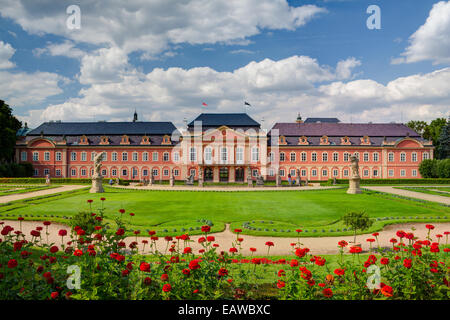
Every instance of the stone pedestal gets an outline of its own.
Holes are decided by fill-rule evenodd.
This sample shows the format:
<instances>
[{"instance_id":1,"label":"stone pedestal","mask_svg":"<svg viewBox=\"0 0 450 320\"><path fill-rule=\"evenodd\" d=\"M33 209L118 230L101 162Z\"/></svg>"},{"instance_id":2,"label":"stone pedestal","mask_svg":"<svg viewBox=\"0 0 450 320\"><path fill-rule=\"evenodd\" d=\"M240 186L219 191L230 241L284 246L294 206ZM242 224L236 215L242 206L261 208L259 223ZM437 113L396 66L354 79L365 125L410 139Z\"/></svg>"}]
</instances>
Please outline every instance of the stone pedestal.
<instances>
[{"instance_id":1,"label":"stone pedestal","mask_svg":"<svg viewBox=\"0 0 450 320\"><path fill-rule=\"evenodd\" d=\"M349 187L347 191L347 194L358 194L362 193L360 187L360 178L358 175L357 177L353 177L349 179Z\"/></svg>"},{"instance_id":2,"label":"stone pedestal","mask_svg":"<svg viewBox=\"0 0 450 320\"><path fill-rule=\"evenodd\" d=\"M204 182L203 177L200 177L198 181L198 185L199 187L203 187Z\"/></svg>"},{"instance_id":3,"label":"stone pedestal","mask_svg":"<svg viewBox=\"0 0 450 320\"><path fill-rule=\"evenodd\" d=\"M152 174L149 180L148 186L149 184L150 186L153 185L154 181L154 179L153 174Z\"/></svg>"},{"instance_id":4,"label":"stone pedestal","mask_svg":"<svg viewBox=\"0 0 450 320\"><path fill-rule=\"evenodd\" d=\"M103 177L101 176L93 176L92 179L92 186L89 192L92 193L103 193L104 191L102 184Z\"/></svg>"},{"instance_id":5,"label":"stone pedestal","mask_svg":"<svg viewBox=\"0 0 450 320\"><path fill-rule=\"evenodd\" d=\"M276 187L281 187L282 182L281 177L278 173L276 176Z\"/></svg>"},{"instance_id":6,"label":"stone pedestal","mask_svg":"<svg viewBox=\"0 0 450 320\"><path fill-rule=\"evenodd\" d=\"M172 188L174 185L174 177L172 176L171 175L169 183Z\"/></svg>"}]
</instances>

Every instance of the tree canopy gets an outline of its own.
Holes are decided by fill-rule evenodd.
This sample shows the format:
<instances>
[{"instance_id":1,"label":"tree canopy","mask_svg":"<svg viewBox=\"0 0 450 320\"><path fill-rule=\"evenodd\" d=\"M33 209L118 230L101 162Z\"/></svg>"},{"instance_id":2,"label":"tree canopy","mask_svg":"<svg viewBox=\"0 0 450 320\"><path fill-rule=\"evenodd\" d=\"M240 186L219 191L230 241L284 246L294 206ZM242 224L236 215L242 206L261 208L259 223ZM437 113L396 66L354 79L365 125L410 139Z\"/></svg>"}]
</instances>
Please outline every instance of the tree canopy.
<instances>
[{"instance_id":1,"label":"tree canopy","mask_svg":"<svg viewBox=\"0 0 450 320\"><path fill-rule=\"evenodd\" d=\"M3 163L12 161L14 154L14 149L16 141L16 134L18 130L22 127L22 123L12 114L12 109L2 100L0 100L0 163Z\"/></svg>"}]
</instances>

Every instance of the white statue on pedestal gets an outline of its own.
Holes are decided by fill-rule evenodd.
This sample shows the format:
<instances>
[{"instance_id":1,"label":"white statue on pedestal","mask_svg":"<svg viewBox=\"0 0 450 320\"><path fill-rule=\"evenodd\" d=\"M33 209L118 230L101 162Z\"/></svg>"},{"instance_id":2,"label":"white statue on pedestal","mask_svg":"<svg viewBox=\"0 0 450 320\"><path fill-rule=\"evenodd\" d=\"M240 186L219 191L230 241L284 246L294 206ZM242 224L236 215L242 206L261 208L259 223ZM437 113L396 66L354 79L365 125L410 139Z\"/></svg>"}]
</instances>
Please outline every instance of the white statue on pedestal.
<instances>
[{"instance_id":1,"label":"white statue on pedestal","mask_svg":"<svg viewBox=\"0 0 450 320\"><path fill-rule=\"evenodd\" d=\"M103 176L101 175L101 171L102 161L104 156L104 152L103 152L96 154L94 158L94 173L92 177L92 186L90 190L90 193L103 193L104 191L102 184Z\"/></svg>"}]
</instances>

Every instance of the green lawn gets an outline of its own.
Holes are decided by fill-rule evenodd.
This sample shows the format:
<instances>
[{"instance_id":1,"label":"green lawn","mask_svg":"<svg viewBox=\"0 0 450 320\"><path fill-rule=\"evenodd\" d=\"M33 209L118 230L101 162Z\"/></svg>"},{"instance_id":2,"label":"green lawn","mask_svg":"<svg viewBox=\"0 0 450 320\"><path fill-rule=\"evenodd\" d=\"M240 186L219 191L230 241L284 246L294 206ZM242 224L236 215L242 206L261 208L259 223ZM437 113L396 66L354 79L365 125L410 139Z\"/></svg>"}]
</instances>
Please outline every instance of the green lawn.
<instances>
[{"instance_id":1,"label":"green lawn","mask_svg":"<svg viewBox=\"0 0 450 320\"><path fill-rule=\"evenodd\" d=\"M43 190L48 189L55 188L55 186L37 185L0 185L0 196L25 193Z\"/></svg>"},{"instance_id":2,"label":"green lawn","mask_svg":"<svg viewBox=\"0 0 450 320\"><path fill-rule=\"evenodd\" d=\"M125 208L124 220L129 223L131 229L144 231L153 229L161 234L176 235L185 231L191 234L198 234L200 226L208 219L214 224L212 230L216 232L224 229L224 223L231 223L231 228L242 228L245 234L280 236L295 236L295 229L300 227L305 231L304 236L348 235L352 232L343 230L345 227L339 219L349 211L365 211L376 221L369 231L380 230L385 224L412 221L437 221L450 220L450 208L434 203L397 198L386 194L368 191L358 195L347 195L345 189L334 189L315 191L266 191L224 192L166 191L138 191L105 187L105 194L88 194L88 188L81 190L12 203L0 206L0 219L23 216L30 220L49 220L67 222L62 216L72 217L76 212L89 210L88 199L94 200L92 206L94 213L101 205L100 197L105 197L106 217L111 219L119 216L119 209ZM251 229L243 228L242 223L246 223ZM134 217L128 216L130 212L136 213Z\"/></svg>"}]
</instances>

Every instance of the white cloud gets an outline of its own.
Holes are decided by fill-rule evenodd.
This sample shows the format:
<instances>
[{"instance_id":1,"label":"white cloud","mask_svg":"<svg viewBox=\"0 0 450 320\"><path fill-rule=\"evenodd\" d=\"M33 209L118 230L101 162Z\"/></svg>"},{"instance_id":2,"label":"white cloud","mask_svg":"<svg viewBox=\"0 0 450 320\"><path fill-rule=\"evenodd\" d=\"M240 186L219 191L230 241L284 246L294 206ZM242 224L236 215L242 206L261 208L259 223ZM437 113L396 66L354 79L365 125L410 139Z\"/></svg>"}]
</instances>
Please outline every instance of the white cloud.
<instances>
[{"instance_id":1,"label":"white cloud","mask_svg":"<svg viewBox=\"0 0 450 320\"><path fill-rule=\"evenodd\" d=\"M75 47L75 44L69 40L57 44L53 43L49 43L45 48L37 48L33 50L34 54L39 57L43 54L47 54L53 56L63 56L71 58L79 59L83 57L86 53L83 51Z\"/></svg>"},{"instance_id":2,"label":"white cloud","mask_svg":"<svg viewBox=\"0 0 450 320\"><path fill-rule=\"evenodd\" d=\"M338 80L339 79L349 79L352 75L352 70L357 67L361 65L361 61L360 61L353 57L352 57L345 60L343 60L339 61L336 67L336 72Z\"/></svg>"},{"instance_id":3,"label":"white cloud","mask_svg":"<svg viewBox=\"0 0 450 320\"><path fill-rule=\"evenodd\" d=\"M23 0L0 0L1 15L12 19L23 27L27 32L35 34L48 33L60 35L77 42L84 42L104 46L122 48L127 54L134 51L141 50L149 55L159 54L175 44L184 43L195 44L234 43L249 44L248 37L258 34L265 29L281 29L294 30L327 10L313 5L306 5L298 7L290 7L286 0L214 0L158 0L152 1L130 0L126 1L110 0L102 1L101 5L86 1L79 4L81 12L81 30L69 30L66 26L67 15L66 8L74 2L70 0L53 1L43 0L38 2Z\"/></svg>"},{"instance_id":4,"label":"white cloud","mask_svg":"<svg viewBox=\"0 0 450 320\"><path fill-rule=\"evenodd\" d=\"M411 63L426 60L431 60L435 64L443 64L450 63L450 1L441 1L433 5L426 22L409 38L410 44L401 55L401 57L395 58L390 61L394 64L405 63Z\"/></svg>"},{"instance_id":5,"label":"white cloud","mask_svg":"<svg viewBox=\"0 0 450 320\"><path fill-rule=\"evenodd\" d=\"M0 69L7 69L12 68L16 65L12 62L8 60L14 55L15 51L15 49L8 43L6 43L2 41L0 41Z\"/></svg>"}]
</instances>

